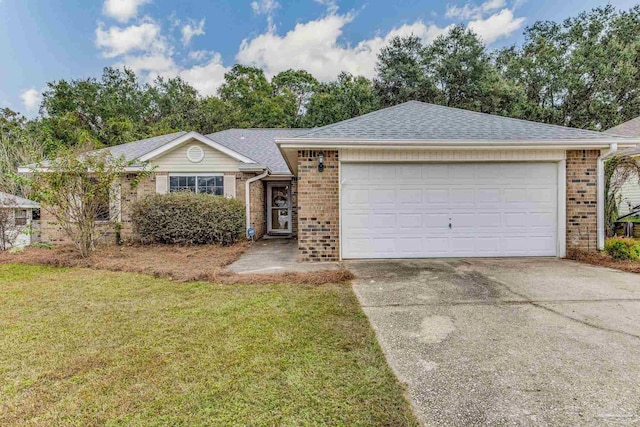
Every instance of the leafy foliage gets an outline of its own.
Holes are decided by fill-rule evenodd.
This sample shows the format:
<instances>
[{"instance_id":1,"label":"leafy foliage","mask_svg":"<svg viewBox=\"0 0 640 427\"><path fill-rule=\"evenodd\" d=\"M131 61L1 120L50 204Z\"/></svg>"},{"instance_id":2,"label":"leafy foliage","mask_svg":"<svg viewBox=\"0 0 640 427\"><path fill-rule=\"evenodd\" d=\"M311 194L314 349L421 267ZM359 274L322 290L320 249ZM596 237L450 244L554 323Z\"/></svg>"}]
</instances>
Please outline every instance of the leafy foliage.
<instances>
[{"instance_id":1,"label":"leafy foliage","mask_svg":"<svg viewBox=\"0 0 640 427\"><path fill-rule=\"evenodd\" d=\"M108 234L112 232L120 213L120 206L109 201L114 199L113 193L119 191L120 179L127 167L135 163L134 161L128 162L121 158L115 158L106 153L80 156L73 152L59 152L55 160L34 166L30 174L29 182L34 198L50 208L50 212L64 232L74 244L83 257L89 256L96 248L99 242ZM150 171L144 168L136 174L136 179L131 181L131 186L135 187L139 181L149 175Z\"/></svg>"},{"instance_id":2,"label":"leafy foliage","mask_svg":"<svg viewBox=\"0 0 640 427\"><path fill-rule=\"evenodd\" d=\"M194 194L190 192L177 192L164 195L151 195L135 203L132 208L132 219L135 231L142 242L149 243L206 244L215 243L226 245L235 243L244 235L245 219L245 209L243 203L236 199L229 199L222 197L215 197L205 194Z\"/></svg>"},{"instance_id":3,"label":"leafy foliage","mask_svg":"<svg viewBox=\"0 0 640 427\"><path fill-rule=\"evenodd\" d=\"M633 157L615 156L605 162L604 178L606 199L605 206L605 224L607 236L613 236L615 231L615 222L618 218L618 210L620 203L620 192L624 184L631 178L640 179L640 162Z\"/></svg>"},{"instance_id":4,"label":"leafy foliage","mask_svg":"<svg viewBox=\"0 0 640 427\"><path fill-rule=\"evenodd\" d=\"M640 242L633 239L616 237L605 240L605 251L613 258L617 260L621 260L636 261L640 259Z\"/></svg>"}]
</instances>

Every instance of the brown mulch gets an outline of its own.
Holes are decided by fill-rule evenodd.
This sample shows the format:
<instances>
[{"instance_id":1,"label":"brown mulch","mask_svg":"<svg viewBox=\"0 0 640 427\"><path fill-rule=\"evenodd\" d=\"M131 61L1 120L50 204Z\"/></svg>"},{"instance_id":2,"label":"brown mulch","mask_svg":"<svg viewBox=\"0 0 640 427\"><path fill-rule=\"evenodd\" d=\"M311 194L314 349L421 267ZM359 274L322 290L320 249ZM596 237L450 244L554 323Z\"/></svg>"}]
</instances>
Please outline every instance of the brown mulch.
<instances>
[{"instance_id":1,"label":"brown mulch","mask_svg":"<svg viewBox=\"0 0 640 427\"><path fill-rule=\"evenodd\" d=\"M640 262L634 261L615 260L609 255L605 253L574 250L567 254L567 258L573 260L593 265L616 269L627 272L640 273Z\"/></svg>"},{"instance_id":2,"label":"brown mulch","mask_svg":"<svg viewBox=\"0 0 640 427\"><path fill-rule=\"evenodd\" d=\"M192 246L162 245L142 245L102 246L89 258L81 258L73 246L65 245L56 246L51 249L36 247L29 247L18 253L0 252L0 264L16 263L62 267L81 267L102 270L138 273L180 281L208 281L224 284L255 284L288 283L315 285L330 283L341 283L353 279L353 275L345 270L332 270L303 273L237 274L229 271L224 268L236 260L248 249L249 243L240 243L232 246L204 245Z\"/></svg>"}]
</instances>

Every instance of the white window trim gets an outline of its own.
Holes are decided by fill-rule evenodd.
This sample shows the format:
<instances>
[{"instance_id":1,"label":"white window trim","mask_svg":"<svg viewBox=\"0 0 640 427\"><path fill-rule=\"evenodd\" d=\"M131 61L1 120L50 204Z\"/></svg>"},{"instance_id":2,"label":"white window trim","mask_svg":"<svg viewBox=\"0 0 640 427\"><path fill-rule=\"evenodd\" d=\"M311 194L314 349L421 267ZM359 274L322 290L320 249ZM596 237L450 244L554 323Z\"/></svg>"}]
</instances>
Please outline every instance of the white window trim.
<instances>
[{"instance_id":1,"label":"white window trim","mask_svg":"<svg viewBox=\"0 0 640 427\"><path fill-rule=\"evenodd\" d=\"M171 193L171 185L170 178L173 177L192 177L190 176L196 177L196 187L195 185L196 190L195 194L201 194L198 191L198 186L197 177L223 177L223 193L221 197L224 197L224 173L212 173L202 172L200 173L169 173L167 181L167 193Z\"/></svg>"}]
</instances>

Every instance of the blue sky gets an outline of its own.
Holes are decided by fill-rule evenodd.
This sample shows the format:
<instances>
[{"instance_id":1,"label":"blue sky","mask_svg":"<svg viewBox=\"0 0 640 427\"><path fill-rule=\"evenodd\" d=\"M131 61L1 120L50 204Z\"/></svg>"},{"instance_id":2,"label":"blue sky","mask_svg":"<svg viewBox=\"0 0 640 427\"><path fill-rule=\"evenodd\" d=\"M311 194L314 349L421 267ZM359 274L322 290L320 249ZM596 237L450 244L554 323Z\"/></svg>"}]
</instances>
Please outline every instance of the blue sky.
<instances>
[{"instance_id":1,"label":"blue sky","mask_svg":"<svg viewBox=\"0 0 640 427\"><path fill-rule=\"evenodd\" d=\"M37 114L40 96L48 81L99 76L104 66L130 66L145 79L152 80L156 75L181 76L205 95L214 94L229 67L238 62L263 67L269 76L288 68L305 68L322 80L332 79L342 70L371 77L378 50L394 35L416 34L428 42L454 24L467 25L480 34L490 48L521 43L523 29L537 20L561 20L578 12L607 4L605 0L229 0L0 0L0 57L4 58L0 71L0 107L6 106L31 116ZM609 0L615 6L627 10L639 0Z\"/></svg>"}]
</instances>

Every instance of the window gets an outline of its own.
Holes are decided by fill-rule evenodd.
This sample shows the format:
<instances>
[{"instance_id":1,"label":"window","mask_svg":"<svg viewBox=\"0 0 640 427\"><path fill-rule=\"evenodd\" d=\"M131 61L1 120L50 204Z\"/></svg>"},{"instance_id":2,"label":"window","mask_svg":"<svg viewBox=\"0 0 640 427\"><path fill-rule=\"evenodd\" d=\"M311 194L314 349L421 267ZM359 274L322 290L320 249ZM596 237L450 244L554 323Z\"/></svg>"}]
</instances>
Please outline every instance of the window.
<instances>
[{"instance_id":1,"label":"window","mask_svg":"<svg viewBox=\"0 0 640 427\"><path fill-rule=\"evenodd\" d=\"M223 176L201 175L203 176L187 175L185 176L170 176L170 192L185 191L190 191L196 193L202 193L222 196L224 193L224 181Z\"/></svg>"},{"instance_id":2,"label":"window","mask_svg":"<svg viewBox=\"0 0 640 427\"><path fill-rule=\"evenodd\" d=\"M27 211L25 210L16 210L15 213L15 225L18 226L23 226L27 224Z\"/></svg>"}]
</instances>

